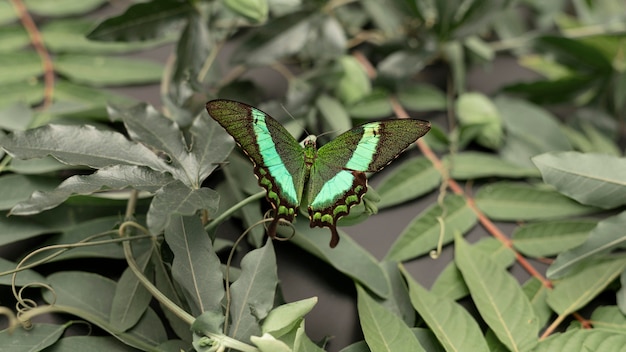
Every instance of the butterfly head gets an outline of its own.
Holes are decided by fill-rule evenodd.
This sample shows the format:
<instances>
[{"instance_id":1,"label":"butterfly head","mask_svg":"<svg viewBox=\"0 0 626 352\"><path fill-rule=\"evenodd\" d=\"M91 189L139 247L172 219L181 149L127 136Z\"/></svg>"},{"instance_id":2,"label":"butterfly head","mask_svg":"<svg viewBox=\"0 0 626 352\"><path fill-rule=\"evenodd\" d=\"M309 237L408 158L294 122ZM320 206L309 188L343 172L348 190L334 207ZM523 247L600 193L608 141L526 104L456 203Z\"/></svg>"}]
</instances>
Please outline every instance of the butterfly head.
<instances>
[{"instance_id":1,"label":"butterfly head","mask_svg":"<svg viewBox=\"0 0 626 352\"><path fill-rule=\"evenodd\" d=\"M315 148L316 146L316 141L317 137L314 135L309 135L304 139L303 143L305 148L307 147L311 147Z\"/></svg>"}]
</instances>

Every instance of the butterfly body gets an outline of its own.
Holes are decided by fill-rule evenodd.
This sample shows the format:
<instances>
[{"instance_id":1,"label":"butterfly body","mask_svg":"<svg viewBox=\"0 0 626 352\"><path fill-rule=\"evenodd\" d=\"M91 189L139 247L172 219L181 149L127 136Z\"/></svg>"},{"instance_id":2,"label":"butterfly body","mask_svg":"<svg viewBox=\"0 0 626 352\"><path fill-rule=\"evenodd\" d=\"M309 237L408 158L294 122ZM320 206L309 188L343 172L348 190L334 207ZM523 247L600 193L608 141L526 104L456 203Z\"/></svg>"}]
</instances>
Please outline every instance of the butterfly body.
<instances>
[{"instance_id":1,"label":"butterfly body","mask_svg":"<svg viewBox=\"0 0 626 352\"><path fill-rule=\"evenodd\" d=\"M347 131L318 149L315 136L311 135L306 138L302 146L275 120L260 110L240 102L219 99L206 103L207 112L231 135L254 164L254 171L259 181L259 185L267 191L267 197L274 210L274 218L268 230L270 236L275 236L279 219L293 221L301 204L307 207L311 227L329 227L332 235L330 246L334 247L338 243L337 220L349 213L351 207L359 203L367 190L367 178L365 172L377 172L392 161L406 148L430 129L430 123L411 119L370 122Z\"/></svg>"}]
</instances>

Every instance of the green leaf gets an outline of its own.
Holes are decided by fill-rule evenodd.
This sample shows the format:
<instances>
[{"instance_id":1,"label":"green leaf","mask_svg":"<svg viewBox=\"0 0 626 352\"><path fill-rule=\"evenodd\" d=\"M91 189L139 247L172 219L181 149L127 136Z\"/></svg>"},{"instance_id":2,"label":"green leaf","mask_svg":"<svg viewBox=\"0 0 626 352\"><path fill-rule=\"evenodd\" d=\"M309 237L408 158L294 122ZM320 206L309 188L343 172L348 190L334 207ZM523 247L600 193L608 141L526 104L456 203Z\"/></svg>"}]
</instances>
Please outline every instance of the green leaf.
<instances>
[{"instance_id":1,"label":"green leaf","mask_svg":"<svg viewBox=\"0 0 626 352\"><path fill-rule=\"evenodd\" d=\"M28 10L40 16L53 17L60 17L84 14L100 7L108 1L105 0L85 0L77 2L70 0L59 0L52 3L45 0L25 0L24 2Z\"/></svg>"},{"instance_id":2,"label":"green leaf","mask_svg":"<svg viewBox=\"0 0 626 352\"><path fill-rule=\"evenodd\" d=\"M414 83L410 82L397 88L397 97L402 106L410 110L417 111L445 110L447 106L447 101L445 95L436 87L428 84L420 83Z\"/></svg>"},{"instance_id":3,"label":"green leaf","mask_svg":"<svg viewBox=\"0 0 626 352\"><path fill-rule=\"evenodd\" d=\"M277 18L258 28L238 47L231 60L237 63L241 63L245 62L250 65L259 66L270 64L280 58L296 54L305 46L311 27L309 16L311 16L310 12L301 11L289 14L285 16Z\"/></svg>"},{"instance_id":4,"label":"green leaf","mask_svg":"<svg viewBox=\"0 0 626 352\"><path fill-rule=\"evenodd\" d=\"M423 49L419 50L401 50L393 52L382 60L377 66L378 71L381 76L386 77L390 79L397 80L405 79L412 76L422 70L432 58L433 53L427 49Z\"/></svg>"},{"instance_id":5,"label":"green leaf","mask_svg":"<svg viewBox=\"0 0 626 352\"><path fill-rule=\"evenodd\" d=\"M152 297L151 293L146 289L138 279L136 275L130 268L126 268L117 283L115 293L112 300L111 312L109 320L111 325L114 326L121 331L125 331L136 324L147 309ZM155 269L149 264L153 249L149 247L146 251L138 255L136 261L140 271L150 280Z\"/></svg>"},{"instance_id":6,"label":"green leaf","mask_svg":"<svg viewBox=\"0 0 626 352\"><path fill-rule=\"evenodd\" d=\"M6 210L11 208L15 205L27 199L34 191L47 191L55 188L58 181L52 178L37 176L28 176L16 174L5 174L0 177L0 193L2 196L0 199L0 210Z\"/></svg>"},{"instance_id":7,"label":"green leaf","mask_svg":"<svg viewBox=\"0 0 626 352\"><path fill-rule=\"evenodd\" d=\"M584 154L576 152L564 152L560 153L547 153L531 158L540 170L545 182L552 185L560 192L584 204L610 209L626 204L626 160L619 157L601 154Z\"/></svg>"},{"instance_id":8,"label":"green leaf","mask_svg":"<svg viewBox=\"0 0 626 352\"><path fill-rule=\"evenodd\" d=\"M278 338L295 328L302 320L304 316L313 309L318 300L316 296L309 298L281 305L271 310L262 324L262 333L271 333L274 337Z\"/></svg>"},{"instance_id":9,"label":"green leaf","mask_svg":"<svg viewBox=\"0 0 626 352\"><path fill-rule=\"evenodd\" d=\"M389 99L389 95L387 92L380 90L375 90L366 96L355 102L348 107L348 114L355 118L374 119L378 119L392 114L392 107Z\"/></svg>"},{"instance_id":10,"label":"green leaf","mask_svg":"<svg viewBox=\"0 0 626 352\"><path fill-rule=\"evenodd\" d=\"M164 69L162 65L154 61L148 60L117 57L98 56L73 54L66 54L56 57L55 64L56 71L73 82L96 86L128 85L139 84L155 83L160 81Z\"/></svg>"},{"instance_id":11,"label":"green leaf","mask_svg":"<svg viewBox=\"0 0 626 352\"><path fill-rule=\"evenodd\" d=\"M336 136L345 131L349 130L352 126L350 118L347 112L339 100L336 99L325 94L322 94L316 99L315 104L321 115L328 131L332 131L332 135Z\"/></svg>"},{"instance_id":12,"label":"green leaf","mask_svg":"<svg viewBox=\"0 0 626 352\"><path fill-rule=\"evenodd\" d=\"M554 289L548 292L547 301L551 308L560 315L568 315L583 307L593 299L597 297L614 280L626 269L626 258L622 257L608 259L588 262L580 267L577 271L560 280L554 282Z\"/></svg>"},{"instance_id":13,"label":"green leaf","mask_svg":"<svg viewBox=\"0 0 626 352\"><path fill-rule=\"evenodd\" d=\"M261 337L255 336L251 336L250 340L258 347L261 352L290 352L294 350L287 345L287 344L275 338L271 335L265 332Z\"/></svg>"},{"instance_id":14,"label":"green leaf","mask_svg":"<svg viewBox=\"0 0 626 352\"><path fill-rule=\"evenodd\" d=\"M94 351L105 351L128 352L134 352L137 350L124 344L115 338L108 336L68 336L59 340L52 346L49 347L44 351L49 352L71 352Z\"/></svg>"},{"instance_id":15,"label":"green leaf","mask_svg":"<svg viewBox=\"0 0 626 352\"><path fill-rule=\"evenodd\" d=\"M48 302L55 300L55 309L60 312L71 314L86 320L105 330L127 344L140 349L149 349L166 340L167 336L165 329L154 311L150 309L144 314L139 322L131 329L125 332L121 332L109 324L110 311L115 289L115 282L107 278L92 273L77 271L63 271L47 276L48 281L55 291L54 297L50 291L44 291L44 299Z\"/></svg>"},{"instance_id":16,"label":"green leaf","mask_svg":"<svg viewBox=\"0 0 626 352\"><path fill-rule=\"evenodd\" d=\"M36 283L45 283L46 279L42 275L31 269L19 271L15 277L15 283L16 287L21 287L29 284ZM8 260L0 257L0 272L7 272L16 269L17 263ZM0 278L0 285L12 285L12 275L2 275Z\"/></svg>"},{"instance_id":17,"label":"green leaf","mask_svg":"<svg viewBox=\"0 0 626 352\"><path fill-rule=\"evenodd\" d=\"M482 187L477 193L475 197L476 205L489 217L496 220L516 221L521 220L535 220L559 218L589 214L600 211L596 208L582 205L568 198L553 190L532 186L526 184L505 182L499 182Z\"/></svg>"},{"instance_id":18,"label":"green leaf","mask_svg":"<svg viewBox=\"0 0 626 352\"><path fill-rule=\"evenodd\" d=\"M523 166L533 167L530 158L539 154L552 151L565 151L573 149L558 124L556 118L543 109L522 100L501 96L495 99L494 102L503 121L507 136L505 143L500 152L505 159Z\"/></svg>"},{"instance_id":19,"label":"green leaf","mask_svg":"<svg viewBox=\"0 0 626 352\"><path fill-rule=\"evenodd\" d=\"M272 241L268 240L265 245L246 254L241 262L241 275L231 286L231 303L232 323L230 327L229 336L245 341L249 340L250 336L259 334L261 330L258 322L267 316L273 305L275 291L278 280L276 262Z\"/></svg>"},{"instance_id":20,"label":"green leaf","mask_svg":"<svg viewBox=\"0 0 626 352\"><path fill-rule=\"evenodd\" d=\"M372 254L356 243L352 238L341 231L339 244L334 248L330 248L328 244L329 236L328 230L324 229L310 229L308 221L298 221L293 224L295 228L296 234L291 238L291 242L331 265L337 270L358 282L372 292L382 298L387 298L391 292L389 279ZM291 234L292 228L283 229L279 227L279 234L287 236Z\"/></svg>"},{"instance_id":21,"label":"green leaf","mask_svg":"<svg viewBox=\"0 0 626 352\"><path fill-rule=\"evenodd\" d=\"M96 168L119 164L147 166L157 171L169 171L169 167L148 148L140 144L129 141L120 133L110 131L100 130L92 126L48 125L25 131L17 131L10 134L1 140L2 147L15 157L22 159L39 158L50 155L62 162L74 165L84 165Z\"/></svg>"},{"instance_id":22,"label":"green leaf","mask_svg":"<svg viewBox=\"0 0 626 352\"><path fill-rule=\"evenodd\" d=\"M595 309L592 314L590 319L593 323L594 329L598 329L615 333L623 334L624 330L626 327L626 318L617 306L600 306Z\"/></svg>"},{"instance_id":23,"label":"green leaf","mask_svg":"<svg viewBox=\"0 0 626 352\"><path fill-rule=\"evenodd\" d=\"M573 69L581 71L590 71L598 75L604 72L609 72L613 69L612 64L604 55L591 45L586 44L580 40L568 38L563 36L544 36L536 39L536 43L543 49L550 52L550 54L556 57L558 61Z\"/></svg>"},{"instance_id":24,"label":"green leaf","mask_svg":"<svg viewBox=\"0 0 626 352\"><path fill-rule=\"evenodd\" d=\"M444 297L451 300L457 300L462 298L469 294L469 290L458 267L454 261L451 261L436 279L431 288L431 293L435 294L440 297ZM483 255L488 257L501 268L505 269L512 265L515 261L515 254L510 248L506 246L500 241L493 238L483 238L474 244L474 249L484 251Z\"/></svg>"},{"instance_id":25,"label":"green leaf","mask_svg":"<svg viewBox=\"0 0 626 352\"><path fill-rule=\"evenodd\" d=\"M198 217L194 216L175 216L165 230L165 239L174 254L171 270L173 278L179 285L191 309L191 313L196 316L208 311L221 316L222 310L222 300L224 296L223 277L220 267L220 261L215 252L212 244Z\"/></svg>"},{"instance_id":26,"label":"green leaf","mask_svg":"<svg viewBox=\"0 0 626 352\"><path fill-rule=\"evenodd\" d=\"M502 119L497 108L488 97L480 93L463 93L458 99L456 103L456 111L461 127L478 126L479 130L477 137L477 142L485 147L493 149L498 149L502 143L504 137L502 125Z\"/></svg>"},{"instance_id":27,"label":"green leaf","mask_svg":"<svg viewBox=\"0 0 626 352\"><path fill-rule=\"evenodd\" d=\"M176 58L170 90L176 91L176 87L182 87L191 83L203 80L202 74L206 75L206 72L201 73L208 57L210 56L212 50L219 50L213 46L215 39L213 39L206 24L206 19L199 14L193 13L188 16L186 25L181 34L176 47ZM187 94L183 88L174 94L178 94L178 99L182 100L181 98Z\"/></svg>"},{"instance_id":28,"label":"green leaf","mask_svg":"<svg viewBox=\"0 0 626 352\"><path fill-rule=\"evenodd\" d=\"M350 105L362 100L372 92L371 82L363 67L355 57L350 55L339 57L338 64L341 68L342 75L335 89L335 92L339 99L348 105Z\"/></svg>"},{"instance_id":29,"label":"green leaf","mask_svg":"<svg viewBox=\"0 0 626 352\"><path fill-rule=\"evenodd\" d=\"M78 175L70 177L61 183L56 189L47 191L38 189L28 198L14 206L11 210L11 214L18 215L28 215L35 214L56 207L74 195L90 195L102 190L121 190L130 187L137 190L147 191L153 193L172 181L171 175L164 173L159 173L145 167L124 165L114 165L116 166L105 167L89 175Z\"/></svg>"},{"instance_id":30,"label":"green leaf","mask_svg":"<svg viewBox=\"0 0 626 352\"><path fill-rule=\"evenodd\" d=\"M109 106L109 113L113 120L121 119L123 121L127 131L132 140L148 146L161 153L165 154L169 164L175 168L172 171L174 177L187 185L187 186L196 188L200 186L197 178L198 172L198 165L187 150L187 146L182 132L176 122L168 119L151 106L146 104L140 104L131 108L125 109Z\"/></svg>"},{"instance_id":31,"label":"green leaf","mask_svg":"<svg viewBox=\"0 0 626 352\"><path fill-rule=\"evenodd\" d=\"M18 328L12 332L8 329L0 330L0 344L5 349L15 352L22 352L41 351L54 344L63 334L68 325L66 325L35 323L31 329Z\"/></svg>"},{"instance_id":32,"label":"green leaf","mask_svg":"<svg viewBox=\"0 0 626 352\"><path fill-rule=\"evenodd\" d=\"M384 270L390 281L391 295L386 299L382 301L378 300L386 309L400 317L408 326L415 326L416 316L407 289L406 282L400 270L397 262L384 261L380 263L380 267Z\"/></svg>"},{"instance_id":33,"label":"green leaf","mask_svg":"<svg viewBox=\"0 0 626 352\"><path fill-rule=\"evenodd\" d=\"M84 240L91 236L98 235L106 235L115 236L119 232L115 229L120 223L120 215L104 216L72 224L60 230L61 233L49 237L41 246L52 245L73 244ZM64 252L53 258L47 259L47 263L62 260L78 258L100 258L123 259L124 255L122 247L117 243L109 243L90 246L78 247ZM47 251L30 257L30 261L35 261L41 259L55 251ZM107 240L109 236L105 236L95 240ZM32 219L32 216L24 219Z\"/></svg>"},{"instance_id":34,"label":"green leaf","mask_svg":"<svg viewBox=\"0 0 626 352\"><path fill-rule=\"evenodd\" d=\"M456 236L455 245L455 261L469 289L473 300L481 316L498 337L499 340L511 350L530 350L537 344L539 328L537 318L529 301L523 292L516 279L487 256L482 255L482 251L477 250L465 242L460 236Z\"/></svg>"},{"instance_id":35,"label":"green leaf","mask_svg":"<svg viewBox=\"0 0 626 352\"><path fill-rule=\"evenodd\" d=\"M171 35L161 39L130 43L122 42L107 42L90 40L85 37L93 27L93 21L78 18L80 19L69 19L57 20L47 23L41 27L41 32L46 48L55 53L103 54L128 53L148 49L165 43L171 41Z\"/></svg>"},{"instance_id":36,"label":"green leaf","mask_svg":"<svg viewBox=\"0 0 626 352\"><path fill-rule=\"evenodd\" d=\"M397 35L402 32L403 14L400 9L397 8L396 2L384 3L374 0L366 0L361 2L367 14L372 20L375 26L383 32L385 37L392 37Z\"/></svg>"},{"instance_id":37,"label":"green leaf","mask_svg":"<svg viewBox=\"0 0 626 352\"><path fill-rule=\"evenodd\" d=\"M597 221L591 220L577 219L575 220L565 220L525 224L517 228L512 235L512 242L514 247L519 251L530 257L545 257L555 255L575 247L585 242L590 232L596 225Z\"/></svg>"},{"instance_id":38,"label":"green leaf","mask_svg":"<svg viewBox=\"0 0 626 352\"><path fill-rule=\"evenodd\" d=\"M626 336L622 333L614 333L608 332L598 329L571 329L564 333L556 333L541 342L534 351L539 352L566 351L577 351L584 347L584 351L620 351L626 344Z\"/></svg>"},{"instance_id":39,"label":"green leaf","mask_svg":"<svg viewBox=\"0 0 626 352\"><path fill-rule=\"evenodd\" d=\"M262 23L266 21L268 16L269 8L267 0L223 0L224 5L234 12L246 18L254 23Z\"/></svg>"},{"instance_id":40,"label":"green leaf","mask_svg":"<svg viewBox=\"0 0 626 352\"><path fill-rule=\"evenodd\" d=\"M0 52L4 53L13 52L17 51L25 47L29 44L29 38L27 33L23 26L15 25L5 25L0 28ZM1 8L4 4L8 4L10 8L12 6L8 3L2 3L0 6L0 12L5 11ZM3 13L0 17L0 24L2 24L2 19ZM7 10L6 13L10 13L13 11Z\"/></svg>"},{"instance_id":41,"label":"green leaf","mask_svg":"<svg viewBox=\"0 0 626 352\"><path fill-rule=\"evenodd\" d=\"M420 316L433 331L439 341L447 351L489 351L479 326L467 310L460 305L449 299L443 298L426 290L416 281L411 276L404 268L400 268L408 284L411 301Z\"/></svg>"},{"instance_id":42,"label":"green leaf","mask_svg":"<svg viewBox=\"0 0 626 352\"><path fill-rule=\"evenodd\" d=\"M189 130L193 140L191 151L199 168L197 172L197 179L200 183L206 179L228 156L234 147L234 141L216 121L208 117L205 110L203 113L195 118Z\"/></svg>"},{"instance_id":43,"label":"green leaf","mask_svg":"<svg viewBox=\"0 0 626 352\"><path fill-rule=\"evenodd\" d=\"M9 171L16 173L27 175L35 175L49 173L61 170L70 169L74 167L67 165L61 163L55 159L51 157L45 157L43 158L31 159L27 160L17 159L12 159L7 169Z\"/></svg>"},{"instance_id":44,"label":"green leaf","mask_svg":"<svg viewBox=\"0 0 626 352\"><path fill-rule=\"evenodd\" d=\"M546 301L548 292L550 289L535 277L531 277L528 281L526 281L522 287L524 294L528 297L538 321L538 326L544 326L552 316L553 312Z\"/></svg>"},{"instance_id":45,"label":"green leaf","mask_svg":"<svg viewBox=\"0 0 626 352\"><path fill-rule=\"evenodd\" d=\"M624 226L626 226L626 212L622 212L614 216L609 217L599 222L590 232L585 242L578 246L565 252L561 253L547 270L547 276L552 279L562 277L570 270L581 263L609 252L613 250L624 248L626 239L623 233Z\"/></svg>"},{"instance_id":46,"label":"green leaf","mask_svg":"<svg viewBox=\"0 0 626 352\"><path fill-rule=\"evenodd\" d=\"M380 194L381 200L378 204L379 209L390 207L419 197L429 192L438 187L441 181L441 175L427 158L423 157L417 157L408 160L395 167L389 172L385 176L376 187L376 191Z\"/></svg>"},{"instance_id":47,"label":"green leaf","mask_svg":"<svg viewBox=\"0 0 626 352\"><path fill-rule=\"evenodd\" d=\"M443 159L444 163L450 170L450 174L454 179L461 180L494 177L516 178L539 177L540 173L536 168L522 166L508 161L494 154L479 152L468 151L456 153L453 155L448 154Z\"/></svg>"},{"instance_id":48,"label":"green leaf","mask_svg":"<svg viewBox=\"0 0 626 352\"><path fill-rule=\"evenodd\" d=\"M425 351L407 325L396 315L388 311L371 297L367 293L364 288L357 284L357 307L362 330L366 341L371 350L376 351Z\"/></svg>"},{"instance_id":49,"label":"green leaf","mask_svg":"<svg viewBox=\"0 0 626 352\"><path fill-rule=\"evenodd\" d=\"M394 242L386 255L386 260L397 261L404 261L424 254L435 248L438 244L441 229L441 225L437 218L442 217L444 229L442 243L445 244L453 240L454 234L458 232L464 234L476 224L477 218L473 210L468 206L463 197L454 195L450 195L445 198L442 206L435 204L426 209L415 218L412 221Z\"/></svg>"},{"instance_id":50,"label":"green leaf","mask_svg":"<svg viewBox=\"0 0 626 352\"><path fill-rule=\"evenodd\" d=\"M86 36L92 40L115 41L143 41L152 39L166 35L179 26L181 20L187 17L195 9L187 2L182 2L175 0L154 0L146 2L130 5L123 14L115 17L111 17L101 23Z\"/></svg>"},{"instance_id":51,"label":"green leaf","mask_svg":"<svg viewBox=\"0 0 626 352\"><path fill-rule=\"evenodd\" d=\"M17 52L0 54L0 81L3 85L5 84L29 81L33 81L39 76L43 74L43 68L40 57L34 52L29 52L19 51Z\"/></svg>"},{"instance_id":52,"label":"green leaf","mask_svg":"<svg viewBox=\"0 0 626 352\"><path fill-rule=\"evenodd\" d=\"M0 108L9 105L13 105L17 103L21 103L29 105L40 102L43 98L44 86L38 81L31 81L25 82L20 82L9 84L0 84Z\"/></svg>"},{"instance_id":53,"label":"green leaf","mask_svg":"<svg viewBox=\"0 0 626 352\"><path fill-rule=\"evenodd\" d=\"M14 21L18 19L17 13L16 15L13 5L9 2L7 1L5 2L0 2L0 24L3 25Z\"/></svg>"},{"instance_id":54,"label":"green leaf","mask_svg":"<svg viewBox=\"0 0 626 352\"><path fill-rule=\"evenodd\" d=\"M174 181L164 186L156 192L147 214L147 221L148 227L153 234L158 234L170 224L171 217L178 215L193 215L199 210L207 210L210 215L216 213L219 202L219 194L215 191L209 188L191 189L179 181Z\"/></svg>"}]
</instances>

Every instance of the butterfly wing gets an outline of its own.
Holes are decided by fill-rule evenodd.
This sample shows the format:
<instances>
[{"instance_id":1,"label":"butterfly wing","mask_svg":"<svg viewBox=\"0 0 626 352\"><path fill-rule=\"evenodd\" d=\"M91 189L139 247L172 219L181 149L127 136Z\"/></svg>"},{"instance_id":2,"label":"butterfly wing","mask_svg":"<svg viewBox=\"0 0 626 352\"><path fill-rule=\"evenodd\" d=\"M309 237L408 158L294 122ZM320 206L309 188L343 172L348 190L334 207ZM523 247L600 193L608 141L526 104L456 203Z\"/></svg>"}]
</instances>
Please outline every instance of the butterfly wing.
<instances>
[{"instance_id":1,"label":"butterfly wing","mask_svg":"<svg viewBox=\"0 0 626 352\"><path fill-rule=\"evenodd\" d=\"M315 160L311 168L308 184L308 205L311 227L317 226L330 228L332 235L330 246L334 247L338 242L339 238L336 228L336 224L339 218L348 214L351 207L359 202L367 190L367 180L365 172L378 172L396 158L411 144L428 132L430 128L430 122L413 119L402 120L390 120L367 123L352 129L342 134L319 149Z\"/></svg>"},{"instance_id":2,"label":"butterfly wing","mask_svg":"<svg viewBox=\"0 0 626 352\"><path fill-rule=\"evenodd\" d=\"M234 139L254 164L254 171L259 181L259 185L267 191L267 198L274 210L274 218L269 228L269 236L274 237L278 222L281 218L291 222L294 218L302 198L306 170L303 149L284 127L270 116L260 110L246 104L229 100L218 99L207 103L206 108L210 116L220 124Z\"/></svg>"}]
</instances>

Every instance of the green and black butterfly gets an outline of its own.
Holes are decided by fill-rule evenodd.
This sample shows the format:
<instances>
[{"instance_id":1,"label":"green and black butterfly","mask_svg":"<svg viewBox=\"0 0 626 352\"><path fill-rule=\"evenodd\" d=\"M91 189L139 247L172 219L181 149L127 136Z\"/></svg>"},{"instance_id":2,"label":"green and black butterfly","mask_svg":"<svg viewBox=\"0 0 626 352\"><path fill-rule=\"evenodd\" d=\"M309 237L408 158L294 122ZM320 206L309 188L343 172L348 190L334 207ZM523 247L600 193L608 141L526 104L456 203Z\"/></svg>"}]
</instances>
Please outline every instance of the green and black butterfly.
<instances>
[{"instance_id":1,"label":"green and black butterfly","mask_svg":"<svg viewBox=\"0 0 626 352\"><path fill-rule=\"evenodd\" d=\"M205 104L209 115L225 128L254 164L254 171L260 184L267 192L267 197L274 210L274 218L268 229L269 237L275 237L279 218L292 222L301 204L307 205L311 227L328 227L332 233L330 247L335 247L339 240L336 227L338 219L348 214L351 207L359 203L367 190L367 180L365 172L377 172L386 166L411 144L430 130L430 122L415 119L389 120L365 123L344 133L317 150L315 135L306 136L303 148L283 126L269 115L254 107L235 101L218 99Z\"/></svg>"}]
</instances>

